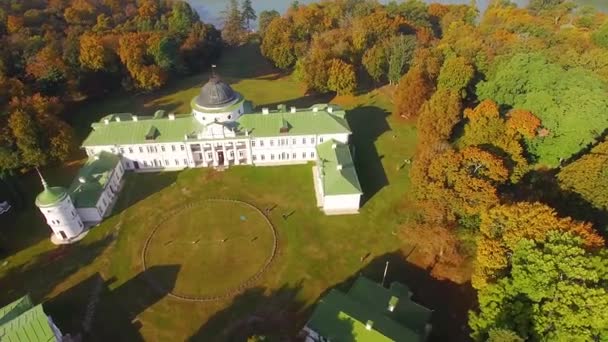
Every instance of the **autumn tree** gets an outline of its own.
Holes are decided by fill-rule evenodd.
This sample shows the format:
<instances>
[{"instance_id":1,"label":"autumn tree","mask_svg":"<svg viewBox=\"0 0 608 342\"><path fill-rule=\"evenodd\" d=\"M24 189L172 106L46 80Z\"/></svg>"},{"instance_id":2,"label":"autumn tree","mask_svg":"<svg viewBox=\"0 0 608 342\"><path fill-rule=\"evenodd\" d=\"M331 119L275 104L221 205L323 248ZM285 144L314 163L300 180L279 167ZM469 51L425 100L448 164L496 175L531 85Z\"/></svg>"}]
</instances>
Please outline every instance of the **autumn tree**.
<instances>
[{"instance_id":1,"label":"autumn tree","mask_svg":"<svg viewBox=\"0 0 608 342\"><path fill-rule=\"evenodd\" d=\"M604 314L608 306L608 293L606 281L608 277L608 254L604 249L590 248L586 240L572 232L555 230L548 224L544 224L545 230L542 240L524 237L513 242L511 246L509 272L500 276L498 281L481 289L479 293L479 313L471 313L470 321L475 340L484 340L488 333L497 328L508 329L515 332L527 340L538 341L582 341L603 340L608 338L608 317Z\"/></svg>"},{"instance_id":2,"label":"autumn tree","mask_svg":"<svg viewBox=\"0 0 608 342\"><path fill-rule=\"evenodd\" d=\"M329 64L327 87L330 90L336 91L339 95L350 95L355 91L357 84L355 72L355 68L351 65L339 59L332 59Z\"/></svg>"},{"instance_id":3,"label":"autumn tree","mask_svg":"<svg viewBox=\"0 0 608 342\"><path fill-rule=\"evenodd\" d=\"M280 17L277 17L271 21L265 31L262 42L261 49L262 54L273 62L273 64L280 68L285 69L293 66L296 61L296 57L292 37L292 32L288 20Z\"/></svg>"},{"instance_id":4,"label":"autumn tree","mask_svg":"<svg viewBox=\"0 0 608 342\"><path fill-rule=\"evenodd\" d=\"M243 21L243 17L238 4L237 0L230 0L228 3L226 8L223 13L224 18L223 23L222 36L225 42L229 45L238 45L242 42L244 33L243 27L244 27Z\"/></svg>"},{"instance_id":5,"label":"autumn tree","mask_svg":"<svg viewBox=\"0 0 608 342\"><path fill-rule=\"evenodd\" d=\"M280 17L280 13L275 10L264 10L266 11L261 11L259 17L259 28L258 33L259 31L260 36L264 37L267 28L272 21L276 18Z\"/></svg>"},{"instance_id":6,"label":"autumn tree","mask_svg":"<svg viewBox=\"0 0 608 342\"><path fill-rule=\"evenodd\" d=\"M415 36L409 35L401 35L393 38L388 42L389 47L387 51L388 65L388 78L391 83L397 83L402 76L404 71L410 65L416 46L416 41Z\"/></svg>"},{"instance_id":7,"label":"autumn tree","mask_svg":"<svg viewBox=\"0 0 608 342\"><path fill-rule=\"evenodd\" d=\"M472 283L475 288L481 289L499 279L510 266L510 255L520 240L528 239L539 243L545 241L549 231L569 232L581 238L584 245L590 248L596 248L604 245L603 238L597 235L590 224L575 221L570 218L559 218L554 209L539 203L527 203L523 202L512 205L503 205L481 213L480 237L478 244L475 268Z\"/></svg>"},{"instance_id":8,"label":"autumn tree","mask_svg":"<svg viewBox=\"0 0 608 342\"><path fill-rule=\"evenodd\" d=\"M426 73L420 67L416 66L413 67L403 76L398 85L393 96L395 105L394 114L406 119L416 117L421 107L430 97L433 91L433 84L429 79Z\"/></svg>"},{"instance_id":9,"label":"autumn tree","mask_svg":"<svg viewBox=\"0 0 608 342\"><path fill-rule=\"evenodd\" d=\"M464 98L467 93L464 91L473 78L474 70L472 66L468 64L464 58L460 57L453 57L447 59L444 63L441 69L438 80L438 87L441 88L448 89L454 92L461 93Z\"/></svg>"},{"instance_id":10,"label":"autumn tree","mask_svg":"<svg viewBox=\"0 0 608 342\"><path fill-rule=\"evenodd\" d=\"M387 51L386 47L384 43L379 43L374 45L364 53L362 63L365 69L370 76L377 82L381 80L383 76L387 75L388 69L388 64Z\"/></svg>"},{"instance_id":11,"label":"autumn tree","mask_svg":"<svg viewBox=\"0 0 608 342\"><path fill-rule=\"evenodd\" d=\"M578 194L584 199L588 201L600 210L608 210L608 141L603 141L586 154L579 159L564 167L557 176L561 187L567 191L572 191Z\"/></svg>"},{"instance_id":12,"label":"autumn tree","mask_svg":"<svg viewBox=\"0 0 608 342\"><path fill-rule=\"evenodd\" d=\"M47 98L35 93L35 95L23 98L14 98L9 105L9 116L8 125L9 131L4 131L5 141L13 143L19 156L19 164L25 167L32 167L45 165L50 161L64 161L69 155L73 147L73 136L71 128L57 117L62 108L57 98Z\"/></svg>"}]
</instances>

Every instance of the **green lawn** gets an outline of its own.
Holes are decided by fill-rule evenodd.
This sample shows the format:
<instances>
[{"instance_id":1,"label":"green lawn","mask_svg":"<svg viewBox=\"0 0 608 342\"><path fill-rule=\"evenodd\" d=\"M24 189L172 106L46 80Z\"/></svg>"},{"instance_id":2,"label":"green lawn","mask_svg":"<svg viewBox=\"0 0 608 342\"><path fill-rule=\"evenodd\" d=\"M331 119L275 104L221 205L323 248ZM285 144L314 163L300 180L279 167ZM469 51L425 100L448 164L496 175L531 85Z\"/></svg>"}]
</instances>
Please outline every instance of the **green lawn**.
<instances>
[{"instance_id":1,"label":"green lawn","mask_svg":"<svg viewBox=\"0 0 608 342\"><path fill-rule=\"evenodd\" d=\"M390 117L391 106L386 89L372 91L359 96L334 98L305 96L301 85L273 70L258 54L256 46L251 45L226 52L219 64L220 72L236 89L258 106L282 103L305 106L324 101L338 103L348 109L348 120L354 132L355 161L365 196L360 215L325 217L315 205L311 165L255 168L251 167L233 167L224 172L202 169L156 174L129 174L113 216L91 231L83 241L75 245L61 248L53 247L48 240L49 230L35 208L28 208L16 216L4 218L0 225L3 229L2 242L8 249L9 256L0 261L0 304L27 292L31 293L35 300L45 300L47 310L66 332L81 332L88 301L98 303L87 340L180 340L223 341L252 330L247 324L252 316L263 317L267 329L292 331L305 321L311 304L332 287L344 284L362 271L379 281L386 261L391 260L388 278L406 282L425 303L435 309L435 329L439 340L449 335L452 341L464 333L459 328L466 320L466 288L431 280L427 273L403 262L402 251L409 251L412 246L397 237L396 231L413 217L407 168L400 169L404 159L413 156L416 137L415 127ZM142 273L141 255L144 243L156 221L175 208L210 197L232 198L247 201L261 208L277 205L270 215L279 235L279 249L276 259L258 282L242 294L230 299L208 303L189 303L177 301L154 289L149 280L159 278L189 291L218 288L209 275L197 274L197 261L207 255L201 250L190 256L188 250L175 251L177 244L161 252L162 246L154 245L158 258L148 272ZM113 97L101 102L84 105L70 117L81 138L85 136L91 122L110 112L152 113L158 106L175 112L188 112L188 103L209 75L198 75L174 83L157 94ZM208 223L214 213L205 210L183 219L176 218L162 234L180 235L187 240L196 237L196 224ZM79 163L46 172L51 183L67 185ZM40 187L34 175L28 175L23 182L32 202ZM293 211L293 215L285 221L281 215ZM208 260L201 260L202 272ZM235 249L235 255L248 253ZM226 232L237 232L236 225ZM175 233L183 225L184 233ZM188 260L180 261L179 253ZM233 272L227 266L224 273ZM204 280L209 284L195 284Z\"/></svg>"},{"instance_id":2,"label":"green lawn","mask_svg":"<svg viewBox=\"0 0 608 342\"><path fill-rule=\"evenodd\" d=\"M173 288L172 292L178 295L190 297L220 296L233 291L252 278L263 269L273 255L274 237L273 230L261 213L252 208L240 203L209 201L202 201L191 207L178 208L176 212L168 213L169 217L161 224L152 237L146 252L147 268L155 265L180 264L180 271L176 280L154 279L163 288ZM170 191L175 192L169 196L179 199L184 193L184 188L173 187ZM151 227L157 224L157 217L152 217L139 224L147 224Z\"/></svg>"}]
</instances>

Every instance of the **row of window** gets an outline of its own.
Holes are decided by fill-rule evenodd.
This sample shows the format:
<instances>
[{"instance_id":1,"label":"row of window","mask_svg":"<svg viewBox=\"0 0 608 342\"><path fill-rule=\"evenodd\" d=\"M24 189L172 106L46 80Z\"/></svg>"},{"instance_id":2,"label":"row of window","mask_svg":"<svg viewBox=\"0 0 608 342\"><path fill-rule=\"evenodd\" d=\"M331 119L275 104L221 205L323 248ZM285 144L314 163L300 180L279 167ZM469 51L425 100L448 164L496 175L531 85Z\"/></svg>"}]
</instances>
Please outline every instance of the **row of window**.
<instances>
[{"instance_id":1,"label":"row of window","mask_svg":"<svg viewBox=\"0 0 608 342\"><path fill-rule=\"evenodd\" d=\"M274 147L276 142L276 146L281 146L298 145L298 138L280 138L278 139L269 139L269 146ZM251 141L251 147L256 147L256 144L259 143L259 147L264 147L264 139L255 140L255 139ZM310 141L310 144L315 144L315 137L308 139L304 137L302 140L302 144L305 145ZM325 138L321 137L319 139L319 143L323 143Z\"/></svg>"},{"instance_id":2,"label":"row of window","mask_svg":"<svg viewBox=\"0 0 608 342\"><path fill-rule=\"evenodd\" d=\"M109 150L113 153L121 152L119 153L124 154L127 152L131 154L138 150L140 154L145 152L150 153L158 153L159 150L157 146L151 145L145 146L138 146L137 149L134 147L126 147L128 148L121 147L117 150L116 148L112 148ZM178 148L182 151L185 151L185 145L170 145L170 149L173 152L177 152ZM160 145L160 152L167 152L169 147L164 145Z\"/></svg>"},{"instance_id":3,"label":"row of window","mask_svg":"<svg viewBox=\"0 0 608 342\"><path fill-rule=\"evenodd\" d=\"M145 168L152 167L175 166L188 166L188 160L183 158L183 164L180 164L180 159L175 159L172 164L171 161L167 159L163 161L157 159L150 161L143 161L139 162L135 161L133 162L127 161L126 164L129 169L136 169L141 167Z\"/></svg>"},{"instance_id":4,"label":"row of window","mask_svg":"<svg viewBox=\"0 0 608 342\"><path fill-rule=\"evenodd\" d=\"M284 152L274 155L276 154L270 154L269 157L271 161L275 161L275 156L277 160L294 160L298 159L297 157L297 153L290 153ZM264 154L260 154L259 156L254 154L252 158L254 162L255 161L259 160L264 161L266 160L266 155ZM307 153L303 151L301 160L302 159L307 159ZM314 152L310 152L310 159L315 158L315 154Z\"/></svg>"}]
</instances>

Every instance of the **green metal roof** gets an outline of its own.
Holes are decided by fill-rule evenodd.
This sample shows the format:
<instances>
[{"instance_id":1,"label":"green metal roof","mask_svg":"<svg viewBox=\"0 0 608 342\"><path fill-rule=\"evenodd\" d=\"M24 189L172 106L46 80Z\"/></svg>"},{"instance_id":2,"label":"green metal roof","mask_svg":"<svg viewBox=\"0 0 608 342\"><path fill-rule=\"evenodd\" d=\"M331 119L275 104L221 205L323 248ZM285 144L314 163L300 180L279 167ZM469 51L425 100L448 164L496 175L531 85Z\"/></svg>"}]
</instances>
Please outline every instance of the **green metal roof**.
<instances>
[{"instance_id":1,"label":"green metal roof","mask_svg":"<svg viewBox=\"0 0 608 342\"><path fill-rule=\"evenodd\" d=\"M102 152L96 156L90 157L85 164L79 171L77 176L70 187L69 192L76 208L90 208L95 207L108 182L109 182L113 171L120 162L120 157L116 155L106 152Z\"/></svg>"},{"instance_id":2,"label":"green metal roof","mask_svg":"<svg viewBox=\"0 0 608 342\"><path fill-rule=\"evenodd\" d=\"M52 206L65 199L68 194L66 189L62 187L46 187L36 198L35 202L38 207L47 207Z\"/></svg>"},{"instance_id":3,"label":"green metal roof","mask_svg":"<svg viewBox=\"0 0 608 342\"><path fill-rule=\"evenodd\" d=\"M205 126L196 120L194 116L190 114L176 115L174 120L164 117L138 117L137 121L133 121L133 114L113 114L105 117L99 122L92 124L93 130L85 140L82 146L117 145L182 142L187 140L186 136L190 136L203 130ZM237 133L242 134L246 131L255 137L350 133L350 129L344 117L345 112L338 107L331 105L332 113L328 112L329 105L317 105L305 110L299 110L295 113L287 112L285 106L281 106L282 110L272 111L268 114L258 113L243 114L236 123ZM150 136L150 132L154 132L153 137ZM317 108L317 112L312 108Z\"/></svg>"},{"instance_id":4,"label":"green metal roof","mask_svg":"<svg viewBox=\"0 0 608 342\"><path fill-rule=\"evenodd\" d=\"M344 117L344 112L339 109L330 114L325 109L320 109L315 113L312 107L305 110L299 110L294 113L283 111L269 111L269 114L254 113L241 116L238 121L239 128L248 130L250 134L255 137L268 137L298 135L329 134L352 133Z\"/></svg>"},{"instance_id":5,"label":"green metal roof","mask_svg":"<svg viewBox=\"0 0 608 342\"><path fill-rule=\"evenodd\" d=\"M359 277L349 292L345 294L337 290L332 290L319 301L307 326L324 337L334 341L358 341L373 342L396 341L422 341L426 338L425 326L430 318L431 311L409 300L409 291L402 285L394 283L389 290L363 277ZM399 301L393 313L387 309L392 297L398 297ZM366 326L368 322L372 322L372 329L368 330Z\"/></svg>"},{"instance_id":6,"label":"green metal roof","mask_svg":"<svg viewBox=\"0 0 608 342\"><path fill-rule=\"evenodd\" d=\"M93 130L81 145L85 146L112 145L144 144L147 143L165 143L185 141L185 135L194 133L196 131L201 130L204 126L197 121L192 115L180 115L175 117L175 121L168 118L138 117L138 121L133 121L132 119L115 121L116 115L111 115L101 120L101 122L92 124ZM156 133L153 141L145 138L151 132L152 127L156 128ZM104 124L104 120L109 120L108 124Z\"/></svg>"},{"instance_id":7,"label":"green metal roof","mask_svg":"<svg viewBox=\"0 0 608 342\"><path fill-rule=\"evenodd\" d=\"M43 309L42 305L33 306L29 296L24 296L18 300L0 309L0 340L10 342L31 342L54 341L56 338L48 318Z\"/></svg>"},{"instance_id":8,"label":"green metal roof","mask_svg":"<svg viewBox=\"0 0 608 342\"><path fill-rule=\"evenodd\" d=\"M317 161L321 178L324 194L329 195L361 194L362 190L352 158L349 146L335 141L331 140L317 146ZM341 167L340 171L338 168L339 164Z\"/></svg>"}]
</instances>

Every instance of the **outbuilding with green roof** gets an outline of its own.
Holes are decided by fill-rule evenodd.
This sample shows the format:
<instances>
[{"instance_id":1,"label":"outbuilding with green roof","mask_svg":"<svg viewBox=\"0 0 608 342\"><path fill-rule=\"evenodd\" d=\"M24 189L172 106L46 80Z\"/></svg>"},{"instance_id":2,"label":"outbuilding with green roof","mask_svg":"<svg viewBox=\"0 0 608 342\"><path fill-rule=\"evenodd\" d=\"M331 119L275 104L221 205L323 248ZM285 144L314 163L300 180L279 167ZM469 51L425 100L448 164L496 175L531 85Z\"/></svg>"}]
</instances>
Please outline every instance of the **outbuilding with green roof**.
<instances>
[{"instance_id":1,"label":"outbuilding with green roof","mask_svg":"<svg viewBox=\"0 0 608 342\"><path fill-rule=\"evenodd\" d=\"M319 342L323 341L342 342L418 342L425 341L431 329L429 322L432 314L431 310L411 300L411 293L407 287L400 283L394 282L387 288L367 278L360 276L355 282L348 292L344 293L338 290L332 290L318 302L309 321L303 329L302 334L306 342Z\"/></svg>"},{"instance_id":2,"label":"outbuilding with green roof","mask_svg":"<svg viewBox=\"0 0 608 342\"><path fill-rule=\"evenodd\" d=\"M46 315L41 304L35 305L33 304L28 294L5 306L0 309L0 341L7 342L42 342L63 341L62 333L54 323L50 316Z\"/></svg>"}]
</instances>

